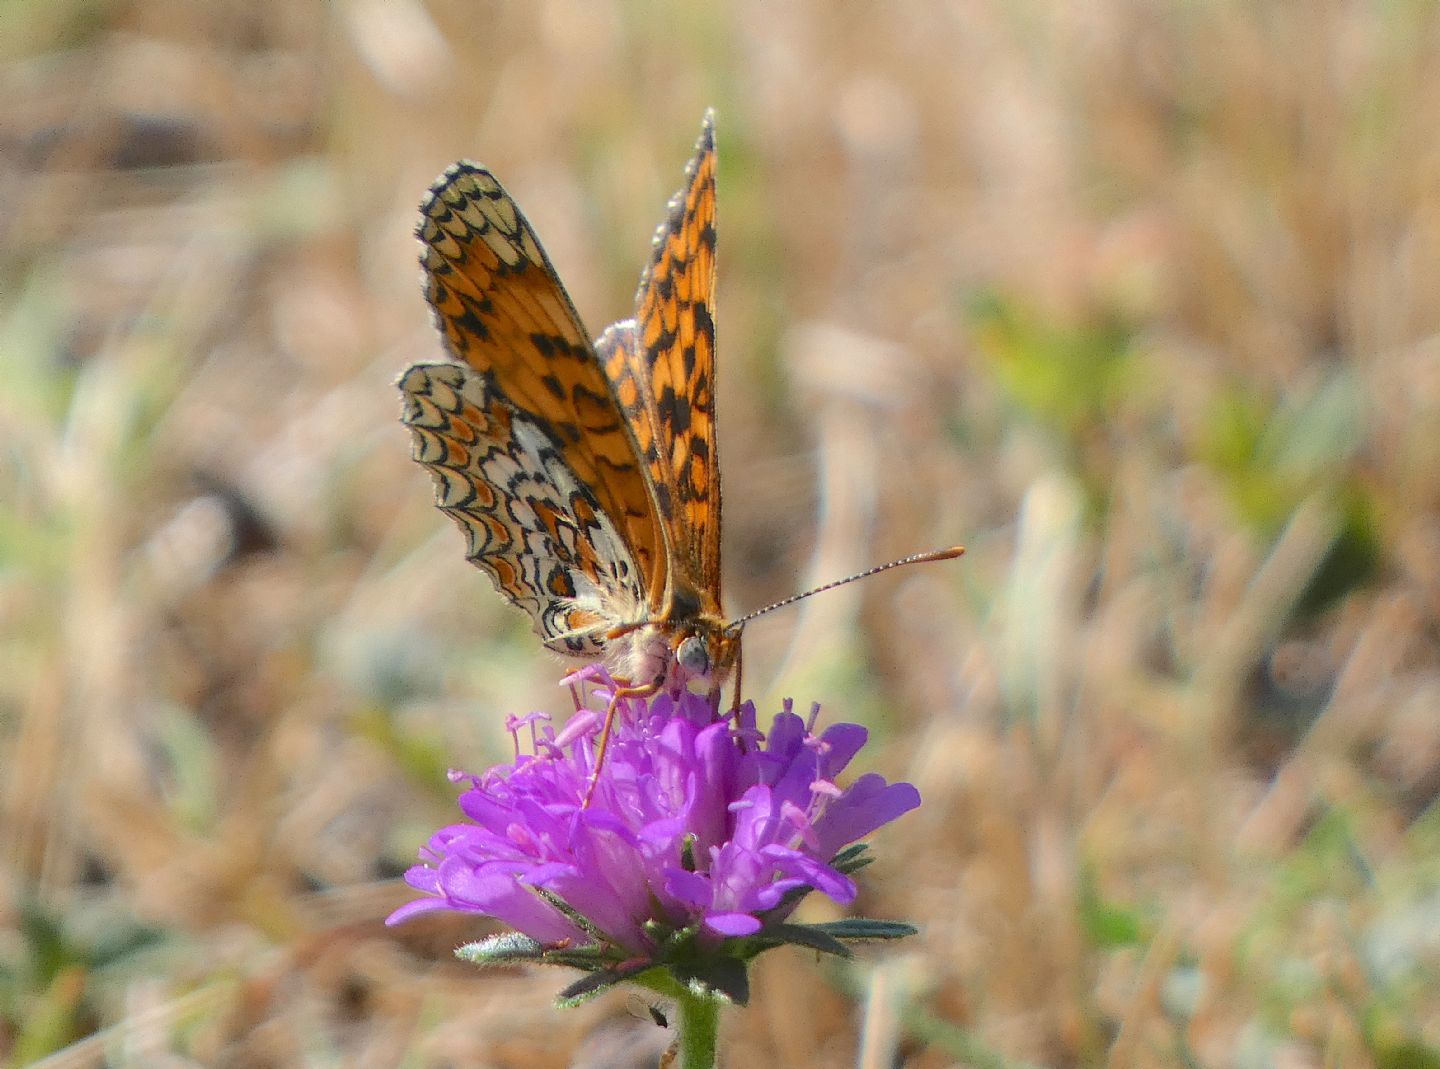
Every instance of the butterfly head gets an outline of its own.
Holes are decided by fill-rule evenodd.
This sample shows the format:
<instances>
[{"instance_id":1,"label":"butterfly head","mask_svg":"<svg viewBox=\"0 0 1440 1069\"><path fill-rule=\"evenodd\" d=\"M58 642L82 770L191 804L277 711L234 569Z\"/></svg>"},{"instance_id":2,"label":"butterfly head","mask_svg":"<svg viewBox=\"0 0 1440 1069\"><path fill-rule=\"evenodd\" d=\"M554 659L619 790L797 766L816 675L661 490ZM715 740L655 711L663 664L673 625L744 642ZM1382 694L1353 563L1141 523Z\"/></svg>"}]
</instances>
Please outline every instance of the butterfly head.
<instances>
[{"instance_id":1,"label":"butterfly head","mask_svg":"<svg viewBox=\"0 0 1440 1069\"><path fill-rule=\"evenodd\" d=\"M692 682L705 682L715 689L727 680L738 659L740 646L738 630L732 628L718 615L688 605L683 597L674 602L682 611L612 628L606 635L611 664L618 677L630 680L637 685L682 689Z\"/></svg>"},{"instance_id":2,"label":"butterfly head","mask_svg":"<svg viewBox=\"0 0 1440 1069\"><path fill-rule=\"evenodd\" d=\"M697 617L672 637L672 661L686 678L723 682L736 662L739 650L739 633L730 631L724 621L714 617Z\"/></svg>"},{"instance_id":3,"label":"butterfly head","mask_svg":"<svg viewBox=\"0 0 1440 1069\"><path fill-rule=\"evenodd\" d=\"M715 689L727 680L739 657L739 631L728 624L709 603L711 599L683 584L676 584L669 590L664 609L653 613L645 619L613 628L607 635L612 665L622 677L647 685L684 688L691 682L707 682Z\"/></svg>"},{"instance_id":4,"label":"butterfly head","mask_svg":"<svg viewBox=\"0 0 1440 1069\"><path fill-rule=\"evenodd\" d=\"M722 683L735 663L739 650L738 634L732 636L713 602L713 597L692 589L685 584L676 584L670 590L663 632L668 642L665 676L685 680L703 680L715 685Z\"/></svg>"}]
</instances>

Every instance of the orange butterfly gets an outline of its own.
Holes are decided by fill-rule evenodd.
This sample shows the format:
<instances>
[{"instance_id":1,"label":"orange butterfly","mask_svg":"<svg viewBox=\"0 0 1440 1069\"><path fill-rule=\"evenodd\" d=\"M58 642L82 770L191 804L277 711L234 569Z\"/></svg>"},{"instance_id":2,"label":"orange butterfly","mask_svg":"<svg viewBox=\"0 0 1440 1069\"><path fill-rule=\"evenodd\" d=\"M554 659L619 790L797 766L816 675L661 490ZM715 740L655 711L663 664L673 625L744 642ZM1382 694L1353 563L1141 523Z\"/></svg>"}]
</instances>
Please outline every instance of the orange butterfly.
<instances>
[{"instance_id":1,"label":"orange butterfly","mask_svg":"<svg viewBox=\"0 0 1440 1069\"><path fill-rule=\"evenodd\" d=\"M636 317L610 326L594 345L528 221L491 172L467 161L450 166L423 202L420 228L428 298L454 363L416 365L402 376L403 420L412 430L414 457L434 475L438 506L455 520L468 540L468 558L488 573L501 593L529 613L543 642L557 652L583 656L605 654L619 677L655 687L683 676L722 679L738 655L738 630L727 625L720 608L720 491L714 415L715 154L712 115L707 114L684 189L671 203L638 291Z\"/></svg>"},{"instance_id":2,"label":"orange butterfly","mask_svg":"<svg viewBox=\"0 0 1440 1069\"><path fill-rule=\"evenodd\" d=\"M714 413L715 157L713 114L707 112L683 189L671 200L637 293L635 317L612 325L593 343L527 219L490 171L468 161L452 165L424 198L419 234L428 300L453 363L418 364L402 375L403 421L412 431L414 458L432 472L438 505L466 534L468 559L488 573L501 593L529 614L544 644L562 654L604 657L635 694L705 678L716 692L739 658L741 626L759 612L727 623L720 602L720 488ZM959 548L894 563L955 557Z\"/></svg>"}]
</instances>

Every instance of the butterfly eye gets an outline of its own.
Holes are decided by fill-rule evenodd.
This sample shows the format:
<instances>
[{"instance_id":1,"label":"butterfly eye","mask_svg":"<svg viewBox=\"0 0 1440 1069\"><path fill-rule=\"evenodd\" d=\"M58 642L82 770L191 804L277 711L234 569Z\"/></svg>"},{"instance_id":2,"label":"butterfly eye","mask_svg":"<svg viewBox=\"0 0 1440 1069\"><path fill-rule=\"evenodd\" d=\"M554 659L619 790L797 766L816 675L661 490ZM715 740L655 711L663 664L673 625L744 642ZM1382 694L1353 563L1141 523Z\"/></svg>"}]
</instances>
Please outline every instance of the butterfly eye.
<instances>
[{"instance_id":1,"label":"butterfly eye","mask_svg":"<svg viewBox=\"0 0 1440 1069\"><path fill-rule=\"evenodd\" d=\"M709 651L703 639L695 634L683 639L676 650L675 657L678 664L688 673L695 676L704 676L710 673L712 662Z\"/></svg>"}]
</instances>

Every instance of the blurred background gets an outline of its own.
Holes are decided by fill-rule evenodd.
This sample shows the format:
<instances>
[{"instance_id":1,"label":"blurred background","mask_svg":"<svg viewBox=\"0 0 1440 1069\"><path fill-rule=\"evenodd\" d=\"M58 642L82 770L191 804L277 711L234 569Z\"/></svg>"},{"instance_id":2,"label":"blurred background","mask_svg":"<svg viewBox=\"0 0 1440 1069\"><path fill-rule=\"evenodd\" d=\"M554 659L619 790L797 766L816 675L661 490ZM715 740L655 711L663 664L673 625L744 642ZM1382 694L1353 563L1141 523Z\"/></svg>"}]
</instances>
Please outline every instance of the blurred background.
<instances>
[{"instance_id":1,"label":"blurred background","mask_svg":"<svg viewBox=\"0 0 1440 1069\"><path fill-rule=\"evenodd\" d=\"M1440 1066L1440 14L1424 0L971 2L643 4L614 0L3 0L0 35L0 1064L67 1066L653 1066L669 1038L634 995L554 1011L562 973L480 973L451 959L452 946L495 930L471 918L379 923L412 894L395 878L455 808L444 771L507 758L506 714L570 708L553 659L464 557L398 422L397 373L441 351L420 292L413 228L426 185L460 156L491 165L529 215L592 332L629 313L640 269L708 105L718 109L720 410L726 599L735 614L894 556L964 541L966 558L871 579L766 618L747 630L746 689L765 705L789 694L872 728L871 768L918 784L926 805L877 839L857 913L917 922L924 934L841 966L792 950L760 960L752 1006L725 1019L730 1066Z\"/></svg>"}]
</instances>

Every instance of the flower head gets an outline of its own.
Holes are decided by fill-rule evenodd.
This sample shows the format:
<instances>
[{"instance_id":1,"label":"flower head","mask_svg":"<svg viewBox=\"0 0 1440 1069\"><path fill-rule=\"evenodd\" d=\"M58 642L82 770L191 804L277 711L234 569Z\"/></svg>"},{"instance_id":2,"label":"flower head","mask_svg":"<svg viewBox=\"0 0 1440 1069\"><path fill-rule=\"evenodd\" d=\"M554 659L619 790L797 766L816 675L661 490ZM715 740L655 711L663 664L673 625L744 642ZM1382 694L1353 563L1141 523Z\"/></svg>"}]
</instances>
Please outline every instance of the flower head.
<instances>
[{"instance_id":1,"label":"flower head","mask_svg":"<svg viewBox=\"0 0 1440 1069\"><path fill-rule=\"evenodd\" d=\"M533 940L532 955L620 977L660 965L687 979L703 974L706 959L747 957L782 942L835 942L823 933L802 937L785 920L803 895L817 889L843 905L854 899L858 852L842 849L919 804L916 788L867 773L842 790L835 780L867 740L864 727L838 723L815 735L818 706L804 720L787 704L762 735L751 703L724 717L707 698L688 692L615 700L615 719L600 775L594 777L597 740L616 685L592 667L576 674L590 702L558 735L540 715L511 720L517 758L480 775L451 774L466 785L459 801L467 820L436 832L405 879L427 896L392 913L390 924L437 908L493 915Z\"/></svg>"}]
</instances>

